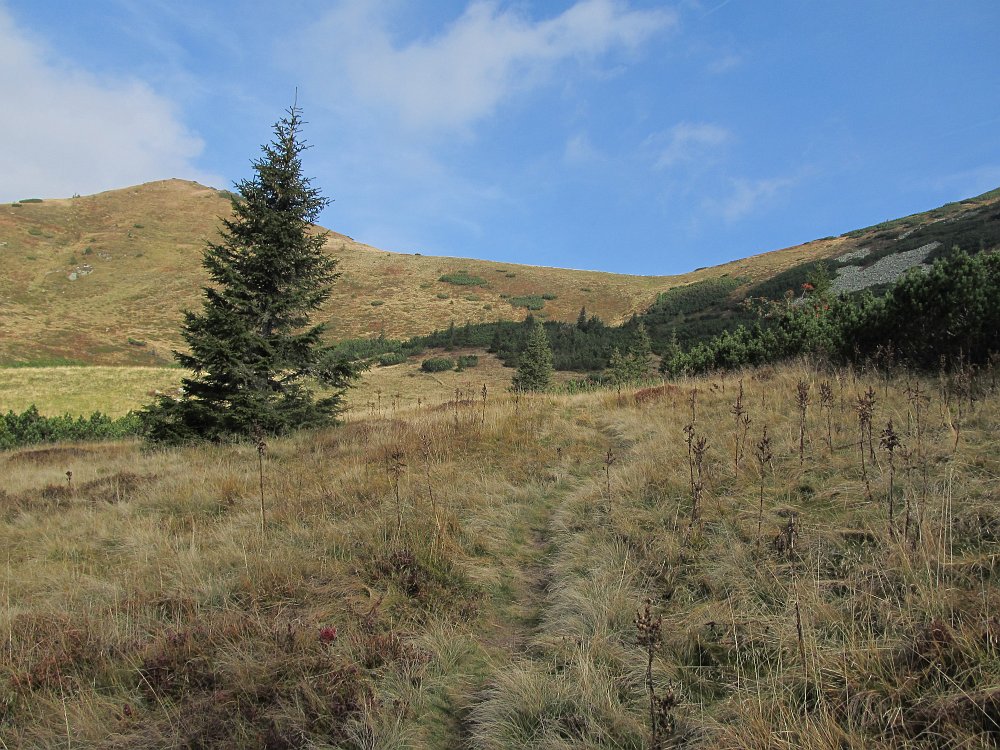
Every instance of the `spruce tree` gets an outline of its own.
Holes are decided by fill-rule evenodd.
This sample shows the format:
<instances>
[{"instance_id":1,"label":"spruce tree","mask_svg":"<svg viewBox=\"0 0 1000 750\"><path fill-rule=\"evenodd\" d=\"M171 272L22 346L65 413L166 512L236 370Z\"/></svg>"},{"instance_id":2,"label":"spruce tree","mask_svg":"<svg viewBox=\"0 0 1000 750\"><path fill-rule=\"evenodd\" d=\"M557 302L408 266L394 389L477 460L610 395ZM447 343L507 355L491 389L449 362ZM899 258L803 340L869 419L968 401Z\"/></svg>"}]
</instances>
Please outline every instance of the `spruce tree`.
<instances>
[{"instance_id":1,"label":"spruce tree","mask_svg":"<svg viewBox=\"0 0 1000 750\"><path fill-rule=\"evenodd\" d=\"M638 320L634 326L630 339L627 356L628 360L630 380L641 381L648 377L652 362L651 341L644 323Z\"/></svg>"},{"instance_id":2,"label":"spruce tree","mask_svg":"<svg viewBox=\"0 0 1000 750\"><path fill-rule=\"evenodd\" d=\"M325 325L310 325L310 315L328 298L337 262L324 253L326 234L311 231L327 201L302 173L301 154L308 146L300 139L301 111L293 106L273 128L274 140L262 147L262 156L253 162L254 178L238 182L232 202L232 218L224 219L219 241L207 243L203 263L212 283L205 287L202 312L186 311L182 334L190 351L174 354L179 364L194 373L182 381L182 396L178 399L163 397L143 413L149 438L174 442L199 438L215 439L252 434L281 434L296 428L329 425L340 409L343 391L354 374L349 364L332 360L331 349L320 342ZM320 383L332 389L330 395L317 399L313 386Z\"/></svg>"},{"instance_id":3,"label":"spruce tree","mask_svg":"<svg viewBox=\"0 0 1000 750\"><path fill-rule=\"evenodd\" d=\"M516 391L542 391L548 388L551 383L553 368L553 357L549 342L541 321L534 320L528 332L524 348L519 355L517 369L512 381L512 389Z\"/></svg>"}]
</instances>

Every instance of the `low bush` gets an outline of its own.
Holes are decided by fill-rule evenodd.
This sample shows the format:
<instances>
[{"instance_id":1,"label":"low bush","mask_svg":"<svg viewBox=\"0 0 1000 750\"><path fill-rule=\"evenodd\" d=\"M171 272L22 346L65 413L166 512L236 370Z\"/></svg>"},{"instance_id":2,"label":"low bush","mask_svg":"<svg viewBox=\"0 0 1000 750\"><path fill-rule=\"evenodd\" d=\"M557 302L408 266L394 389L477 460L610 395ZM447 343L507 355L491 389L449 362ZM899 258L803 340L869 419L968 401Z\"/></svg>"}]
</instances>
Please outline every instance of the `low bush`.
<instances>
[{"instance_id":1,"label":"low bush","mask_svg":"<svg viewBox=\"0 0 1000 750\"><path fill-rule=\"evenodd\" d=\"M379 366L387 366L399 364L406 362L408 358L405 353L400 351L401 352L391 352L383 354L376 358L376 360Z\"/></svg>"},{"instance_id":2,"label":"low bush","mask_svg":"<svg viewBox=\"0 0 1000 750\"><path fill-rule=\"evenodd\" d=\"M441 372L453 369L456 363L452 358L446 357L434 357L423 360L421 364L421 369L425 372L433 373L434 372Z\"/></svg>"},{"instance_id":3,"label":"low bush","mask_svg":"<svg viewBox=\"0 0 1000 750\"><path fill-rule=\"evenodd\" d=\"M444 282L462 286L485 286L489 283L481 277L469 274L463 270L457 272L441 275L438 280Z\"/></svg>"},{"instance_id":4,"label":"low bush","mask_svg":"<svg viewBox=\"0 0 1000 750\"><path fill-rule=\"evenodd\" d=\"M130 412L121 418L115 419L96 411L88 418L68 415L49 417L41 416L33 404L23 413L17 414L12 411L0 416L0 450L31 444L62 441L73 441L119 439L138 435L140 431L140 422L137 414Z\"/></svg>"},{"instance_id":5,"label":"low bush","mask_svg":"<svg viewBox=\"0 0 1000 750\"><path fill-rule=\"evenodd\" d=\"M476 367L479 363L479 359L478 355L462 355L457 358L456 370L459 370Z\"/></svg>"},{"instance_id":6,"label":"low bush","mask_svg":"<svg viewBox=\"0 0 1000 750\"><path fill-rule=\"evenodd\" d=\"M523 307L533 311L541 310L544 306L546 300L540 295L511 296L509 299L510 304L516 307Z\"/></svg>"}]
</instances>

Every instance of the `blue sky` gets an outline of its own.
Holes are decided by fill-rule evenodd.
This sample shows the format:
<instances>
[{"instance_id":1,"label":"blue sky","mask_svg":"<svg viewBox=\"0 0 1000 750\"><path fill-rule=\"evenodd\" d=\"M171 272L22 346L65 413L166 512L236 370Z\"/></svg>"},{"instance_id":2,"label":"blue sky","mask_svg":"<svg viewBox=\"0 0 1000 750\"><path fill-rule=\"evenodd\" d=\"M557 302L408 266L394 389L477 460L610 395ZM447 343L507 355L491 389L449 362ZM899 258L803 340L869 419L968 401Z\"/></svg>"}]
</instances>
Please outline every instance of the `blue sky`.
<instances>
[{"instance_id":1,"label":"blue sky","mask_svg":"<svg viewBox=\"0 0 1000 750\"><path fill-rule=\"evenodd\" d=\"M178 0L0 0L0 95L6 104L0 127L0 200L70 196L178 176L225 188L250 174L249 165L297 89L309 143L304 170L333 202L322 218L324 225L382 249L641 274L678 273L868 225L1000 187L1000 4L996 0L819 2L812 0L566 0L513 2L464 0L289 0L285 2Z\"/></svg>"}]
</instances>

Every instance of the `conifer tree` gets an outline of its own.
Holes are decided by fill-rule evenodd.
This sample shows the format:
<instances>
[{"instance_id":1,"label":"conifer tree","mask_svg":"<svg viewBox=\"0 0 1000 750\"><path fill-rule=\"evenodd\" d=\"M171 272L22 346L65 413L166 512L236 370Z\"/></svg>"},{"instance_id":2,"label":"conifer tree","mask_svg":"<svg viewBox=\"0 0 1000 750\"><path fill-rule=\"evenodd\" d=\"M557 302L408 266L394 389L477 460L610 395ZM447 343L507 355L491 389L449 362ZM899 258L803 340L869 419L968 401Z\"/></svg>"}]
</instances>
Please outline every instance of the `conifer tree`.
<instances>
[{"instance_id":1,"label":"conifer tree","mask_svg":"<svg viewBox=\"0 0 1000 750\"><path fill-rule=\"evenodd\" d=\"M542 322L534 319L527 335L524 350L519 354L517 369L512 381L512 389L516 391L544 391L551 383L553 368L553 355Z\"/></svg>"},{"instance_id":2,"label":"conifer tree","mask_svg":"<svg viewBox=\"0 0 1000 750\"><path fill-rule=\"evenodd\" d=\"M320 338L325 326L310 324L310 315L328 298L337 262L323 252L327 234L310 231L327 201L302 173L301 154L308 146L300 139L301 111L295 106L273 127L274 139L262 147L262 156L253 162L254 178L238 182L232 202L233 218L224 219L218 242L208 242L202 262L212 282L205 290L201 313L186 311L182 334L188 346L188 353L175 352L176 361L194 374L182 380L182 396L178 399L163 397L143 413L149 438L174 442L199 438L216 439L253 433L280 434L296 428L329 425L339 411L343 391L354 374L348 363L333 361L330 348L323 345ZM320 383L333 389L331 395L317 399L313 386Z\"/></svg>"},{"instance_id":3,"label":"conifer tree","mask_svg":"<svg viewBox=\"0 0 1000 750\"><path fill-rule=\"evenodd\" d=\"M631 381L631 367L629 358L623 355L618 347L614 347L610 356L607 370L611 382L617 389L620 394L623 385Z\"/></svg>"},{"instance_id":4,"label":"conifer tree","mask_svg":"<svg viewBox=\"0 0 1000 750\"><path fill-rule=\"evenodd\" d=\"M652 360L651 341L644 323L638 320L631 334L627 356L629 363L629 374L633 380L640 381L648 377Z\"/></svg>"}]
</instances>

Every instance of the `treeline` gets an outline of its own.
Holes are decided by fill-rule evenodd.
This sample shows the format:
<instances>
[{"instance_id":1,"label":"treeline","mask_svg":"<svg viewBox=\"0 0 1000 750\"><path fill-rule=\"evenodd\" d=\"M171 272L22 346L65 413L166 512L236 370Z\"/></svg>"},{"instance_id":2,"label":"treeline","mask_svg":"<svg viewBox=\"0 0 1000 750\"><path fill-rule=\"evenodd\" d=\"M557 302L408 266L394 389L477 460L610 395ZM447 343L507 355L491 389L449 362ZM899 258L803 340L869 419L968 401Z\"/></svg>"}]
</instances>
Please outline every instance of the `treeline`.
<instances>
[{"instance_id":1,"label":"treeline","mask_svg":"<svg viewBox=\"0 0 1000 750\"><path fill-rule=\"evenodd\" d=\"M21 414L11 411L0 415L0 449L7 449L30 444L63 441L77 441L119 439L140 434L141 425L137 414L130 412L122 417L115 419L96 411L88 417L66 415L50 417L41 416L33 404Z\"/></svg>"},{"instance_id":2,"label":"treeline","mask_svg":"<svg viewBox=\"0 0 1000 750\"><path fill-rule=\"evenodd\" d=\"M592 378L611 372L616 350L624 356L636 349L636 341L648 334L649 350L661 358L660 370L666 376L769 363L806 354L818 354L840 362L878 358L926 369L938 368L941 359L979 362L1000 349L1000 289L997 282L997 253L981 252L971 256L956 248L940 255L931 267L912 271L889 287L839 298L830 293L830 264L810 262L751 288L748 296L744 278L711 279L664 292L648 310L615 327L581 310L575 323L544 321L555 370L589 373ZM405 341L380 338L345 342L337 347L337 356L374 365L396 364L432 348L479 348L494 354L507 366L516 367L535 319L529 314L523 322L466 323ZM788 289L807 290L798 299Z\"/></svg>"},{"instance_id":3,"label":"treeline","mask_svg":"<svg viewBox=\"0 0 1000 750\"><path fill-rule=\"evenodd\" d=\"M385 338L355 339L343 342L336 347L334 355L351 361L360 361L372 366L397 364L409 357L420 356L427 349L479 348L494 354L508 367L517 367L520 353L524 348L535 319L530 313L522 322L500 321L485 323L469 323L459 326L452 324L446 329L405 341ZM587 316L583 309L576 323L545 321L543 327L553 353L554 369L582 372L596 372L606 369L615 347L625 350L634 335L634 329L640 320L637 316L622 326L609 326L596 316Z\"/></svg>"},{"instance_id":4,"label":"treeline","mask_svg":"<svg viewBox=\"0 0 1000 750\"><path fill-rule=\"evenodd\" d=\"M556 370L596 373L608 368L616 349L623 352L632 349L642 321L641 316L635 316L620 326L609 326L596 316L588 316L582 308L575 324L545 320L542 325L553 355L553 365ZM508 367L517 367L535 322L534 318L530 313L522 322L503 321L455 326L411 341L421 347L440 348L480 347L494 354Z\"/></svg>"},{"instance_id":5,"label":"treeline","mask_svg":"<svg viewBox=\"0 0 1000 750\"><path fill-rule=\"evenodd\" d=\"M912 270L879 297L866 293L851 297L832 298L828 293L813 293L799 303L770 303L761 321L748 326L741 325L687 349L677 346L663 352L660 371L670 375L758 365L807 354L818 355L836 362L874 361L881 364L899 363L920 369L934 369L960 362L983 364L1000 351L1000 254L983 252L973 256L956 251L935 261L928 271Z\"/></svg>"}]
</instances>

